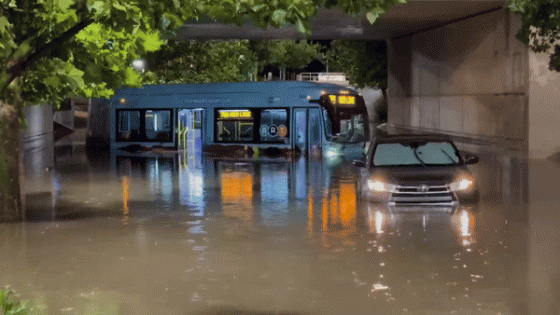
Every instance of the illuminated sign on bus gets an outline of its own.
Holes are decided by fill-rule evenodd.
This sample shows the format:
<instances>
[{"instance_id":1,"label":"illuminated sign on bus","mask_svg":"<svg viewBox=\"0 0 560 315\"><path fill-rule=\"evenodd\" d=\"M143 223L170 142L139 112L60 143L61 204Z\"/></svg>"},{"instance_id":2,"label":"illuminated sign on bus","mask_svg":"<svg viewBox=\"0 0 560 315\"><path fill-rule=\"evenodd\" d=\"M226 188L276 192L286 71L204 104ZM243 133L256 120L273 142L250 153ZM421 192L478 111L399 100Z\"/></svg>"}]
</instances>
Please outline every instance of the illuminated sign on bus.
<instances>
[{"instance_id":1,"label":"illuminated sign on bus","mask_svg":"<svg viewBox=\"0 0 560 315\"><path fill-rule=\"evenodd\" d=\"M355 105L355 96L345 95L329 95L329 98L332 104L334 105L338 104L343 105Z\"/></svg>"},{"instance_id":2,"label":"illuminated sign on bus","mask_svg":"<svg viewBox=\"0 0 560 315\"><path fill-rule=\"evenodd\" d=\"M247 110L220 110L219 113L220 119L227 119L246 118L252 118L252 114L251 111Z\"/></svg>"}]
</instances>

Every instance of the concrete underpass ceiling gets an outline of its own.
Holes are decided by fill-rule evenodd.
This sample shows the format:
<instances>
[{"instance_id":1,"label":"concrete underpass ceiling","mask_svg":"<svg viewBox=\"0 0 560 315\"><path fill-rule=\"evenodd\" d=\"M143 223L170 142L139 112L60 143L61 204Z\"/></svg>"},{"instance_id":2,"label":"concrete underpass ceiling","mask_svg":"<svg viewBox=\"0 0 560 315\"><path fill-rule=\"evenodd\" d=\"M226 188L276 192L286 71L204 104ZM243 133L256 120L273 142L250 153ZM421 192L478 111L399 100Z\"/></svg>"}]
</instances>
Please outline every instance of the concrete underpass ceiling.
<instances>
[{"instance_id":1,"label":"concrete underpass ceiling","mask_svg":"<svg viewBox=\"0 0 560 315\"><path fill-rule=\"evenodd\" d=\"M344 13L337 9L321 9L312 24L312 34L311 39L321 40L334 39L352 39L383 40L396 38L440 26L473 16L500 9L505 6L505 1L465 0L410 0L405 4L392 6L387 13L381 16L377 22L372 25L367 20L364 15L357 17L353 17ZM297 39L304 38L292 27L260 29L251 25L236 26L213 23L187 24L178 34L177 39L185 40L190 39Z\"/></svg>"}]
</instances>

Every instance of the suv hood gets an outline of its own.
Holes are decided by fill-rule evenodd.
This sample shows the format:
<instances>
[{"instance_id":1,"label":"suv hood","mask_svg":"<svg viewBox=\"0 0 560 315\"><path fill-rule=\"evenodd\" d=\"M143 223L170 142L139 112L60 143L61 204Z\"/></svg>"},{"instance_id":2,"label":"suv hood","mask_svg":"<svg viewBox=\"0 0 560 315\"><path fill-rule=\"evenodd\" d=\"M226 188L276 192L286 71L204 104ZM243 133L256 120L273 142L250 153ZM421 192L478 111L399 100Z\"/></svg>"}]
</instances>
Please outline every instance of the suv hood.
<instances>
[{"instance_id":1,"label":"suv hood","mask_svg":"<svg viewBox=\"0 0 560 315\"><path fill-rule=\"evenodd\" d=\"M435 184L448 184L456 180L460 175L465 173L470 174L465 166L455 166L453 167L397 167L379 168L369 172L375 177L380 177L385 181L393 184L404 185Z\"/></svg>"}]
</instances>

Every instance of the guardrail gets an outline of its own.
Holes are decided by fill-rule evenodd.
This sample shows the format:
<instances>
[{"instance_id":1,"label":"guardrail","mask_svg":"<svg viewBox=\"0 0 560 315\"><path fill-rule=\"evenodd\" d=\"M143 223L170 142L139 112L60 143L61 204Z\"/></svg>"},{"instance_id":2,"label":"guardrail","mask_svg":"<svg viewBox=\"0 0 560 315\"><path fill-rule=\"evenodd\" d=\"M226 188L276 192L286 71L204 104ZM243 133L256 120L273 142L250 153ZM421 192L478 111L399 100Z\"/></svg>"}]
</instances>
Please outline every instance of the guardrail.
<instances>
[{"instance_id":1,"label":"guardrail","mask_svg":"<svg viewBox=\"0 0 560 315\"><path fill-rule=\"evenodd\" d=\"M325 82L339 82L343 83L348 81L346 74L341 72L305 72L297 75L296 79L299 81Z\"/></svg>"}]
</instances>

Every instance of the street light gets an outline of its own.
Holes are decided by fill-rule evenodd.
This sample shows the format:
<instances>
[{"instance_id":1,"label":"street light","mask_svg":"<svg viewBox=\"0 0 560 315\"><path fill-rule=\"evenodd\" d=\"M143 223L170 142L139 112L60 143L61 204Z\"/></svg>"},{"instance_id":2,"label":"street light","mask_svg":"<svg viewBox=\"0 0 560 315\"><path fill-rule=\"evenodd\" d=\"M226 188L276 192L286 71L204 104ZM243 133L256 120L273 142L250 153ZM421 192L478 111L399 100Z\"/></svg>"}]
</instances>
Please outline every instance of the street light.
<instances>
[{"instance_id":1,"label":"street light","mask_svg":"<svg viewBox=\"0 0 560 315\"><path fill-rule=\"evenodd\" d=\"M133 68L137 71L143 73L145 70L145 60L141 59L137 59L132 62L132 64Z\"/></svg>"}]
</instances>

